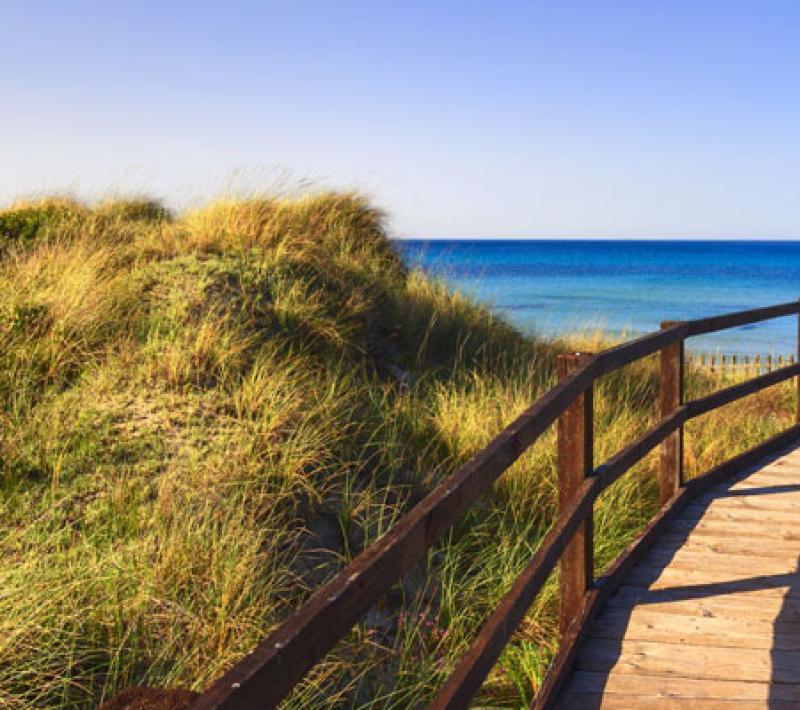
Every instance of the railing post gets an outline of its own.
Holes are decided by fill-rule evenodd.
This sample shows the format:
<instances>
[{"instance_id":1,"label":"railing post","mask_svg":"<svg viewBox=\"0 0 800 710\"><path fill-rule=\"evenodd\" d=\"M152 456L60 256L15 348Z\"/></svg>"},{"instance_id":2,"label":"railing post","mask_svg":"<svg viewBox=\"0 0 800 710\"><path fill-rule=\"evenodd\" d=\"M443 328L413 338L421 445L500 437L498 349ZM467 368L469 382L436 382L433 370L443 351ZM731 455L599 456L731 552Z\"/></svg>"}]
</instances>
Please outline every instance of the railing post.
<instances>
[{"instance_id":1,"label":"railing post","mask_svg":"<svg viewBox=\"0 0 800 710\"><path fill-rule=\"evenodd\" d=\"M661 416L665 417L671 414L684 403L683 379L684 342L682 338L678 342L661 349L660 387L660 400ZM677 430L666 438L661 446L659 485L660 503L663 507L678 491L683 481L683 424ZM665 321L661 323L661 330L680 325L676 321Z\"/></svg>"},{"instance_id":2,"label":"railing post","mask_svg":"<svg viewBox=\"0 0 800 710\"><path fill-rule=\"evenodd\" d=\"M593 468L593 389L591 384L558 419L558 463L559 511L563 512L584 480ZM593 583L593 522L591 512L577 531L561 557L559 581L560 593L559 628L562 637L580 610L586 593ZM558 357L558 377L562 380L591 356L584 353L563 354Z\"/></svg>"},{"instance_id":3,"label":"railing post","mask_svg":"<svg viewBox=\"0 0 800 710\"><path fill-rule=\"evenodd\" d=\"M797 400L796 411L796 423L800 423L800 375L796 379ZM796 346L797 362L800 362L800 310L798 310L797 329L797 339Z\"/></svg>"},{"instance_id":4,"label":"railing post","mask_svg":"<svg viewBox=\"0 0 800 710\"><path fill-rule=\"evenodd\" d=\"M800 424L800 376L795 378L797 390L797 406L794 411L794 419L796 423ZM797 362L800 362L800 301L798 301L797 320L797 346L795 351L797 354ZM792 366L794 363L794 358L792 358Z\"/></svg>"}]
</instances>

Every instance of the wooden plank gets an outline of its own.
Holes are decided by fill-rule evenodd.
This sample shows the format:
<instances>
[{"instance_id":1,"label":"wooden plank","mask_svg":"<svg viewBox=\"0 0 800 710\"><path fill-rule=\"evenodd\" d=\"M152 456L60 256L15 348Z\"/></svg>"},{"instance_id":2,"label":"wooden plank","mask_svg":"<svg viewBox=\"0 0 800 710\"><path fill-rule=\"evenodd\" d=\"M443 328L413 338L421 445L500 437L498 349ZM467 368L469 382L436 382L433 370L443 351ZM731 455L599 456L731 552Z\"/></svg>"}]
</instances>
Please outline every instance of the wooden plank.
<instances>
[{"instance_id":1,"label":"wooden plank","mask_svg":"<svg viewBox=\"0 0 800 710\"><path fill-rule=\"evenodd\" d=\"M793 486L800 484L800 475L795 473L768 471L761 471L749 475L740 479L732 479L731 483L728 487L724 485L720 488L726 488L730 490L734 490L756 488L774 488L778 491L782 490L787 491L791 491Z\"/></svg>"},{"instance_id":2,"label":"wooden plank","mask_svg":"<svg viewBox=\"0 0 800 710\"><path fill-rule=\"evenodd\" d=\"M797 491L785 491L777 490L773 487L764 488L750 487L710 493L697 501L700 504L732 501L741 503L747 507L764 506L772 506L766 509L791 509L800 507L800 498ZM706 499L713 495L713 499Z\"/></svg>"},{"instance_id":3,"label":"wooden plank","mask_svg":"<svg viewBox=\"0 0 800 710\"><path fill-rule=\"evenodd\" d=\"M694 507L688 512L712 512L718 508L729 508L731 504L751 509L758 505L768 505L775 507L781 504L790 512L797 506L792 505L797 500L799 492L783 491L767 492L762 488L753 487L748 489L741 488L728 491L721 491L714 495L708 494L698 497L693 503ZM770 522L769 516L761 515L761 519L765 522Z\"/></svg>"},{"instance_id":4,"label":"wooden plank","mask_svg":"<svg viewBox=\"0 0 800 710\"><path fill-rule=\"evenodd\" d=\"M690 532L688 535L666 533L659 538L658 545L658 550L675 552L681 549L696 551L701 551L711 554L740 555L784 559L793 559L796 564L800 556L800 540L796 540L794 545L764 545L761 539L743 538L740 533L739 539L733 540L729 537L720 536L716 537L708 535L702 536Z\"/></svg>"},{"instance_id":5,"label":"wooden plank","mask_svg":"<svg viewBox=\"0 0 800 710\"><path fill-rule=\"evenodd\" d=\"M777 480L785 480L788 476L796 480L800 480L800 461L794 461L780 460L761 468L756 472L752 474L743 475L742 478L746 478L751 475L761 476Z\"/></svg>"},{"instance_id":6,"label":"wooden plank","mask_svg":"<svg viewBox=\"0 0 800 710\"><path fill-rule=\"evenodd\" d=\"M790 575L798 571L798 555L779 557L748 556L737 554L715 553L700 549L683 547L676 550L663 548L660 546L650 551L641 564L642 566L657 567L667 570L696 570L729 575L727 579L734 580L747 576L784 574ZM798 577L798 586L800 586L800 577Z\"/></svg>"},{"instance_id":7,"label":"wooden plank","mask_svg":"<svg viewBox=\"0 0 800 710\"><path fill-rule=\"evenodd\" d=\"M717 523L724 524L738 523L742 525L742 530L754 535L763 534L785 536L788 540L797 534L800 522L798 512L793 510L767 510L735 504L731 505L719 500L719 504L708 507L701 507L705 512L701 521L696 517L697 509L689 506L679 520L688 525L695 524L699 531L703 526Z\"/></svg>"},{"instance_id":8,"label":"wooden plank","mask_svg":"<svg viewBox=\"0 0 800 710\"><path fill-rule=\"evenodd\" d=\"M580 694L569 692L557 706L561 710L641 710L645 708L649 710L707 710L798 710L798 702L771 700L732 700L696 698L669 697L655 692L648 695L640 695L633 697L612 693Z\"/></svg>"},{"instance_id":9,"label":"wooden plank","mask_svg":"<svg viewBox=\"0 0 800 710\"><path fill-rule=\"evenodd\" d=\"M800 527L785 525L773 525L765 524L762 516L746 518L734 518L734 516L719 513L709 516L701 521L681 517L676 519L667 532L678 534L690 533L694 537L717 537L754 538L775 541L795 542L800 540Z\"/></svg>"},{"instance_id":10,"label":"wooden plank","mask_svg":"<svg viewBox=\"0 0 800 710\"><path fill-rule=\"evenodd\" d=\"M693 595L716 596L734 594L738 592L748 592L755 596L789 596L800 599L800 590L793 588L797 577L796 573L786 573L774 575L755 575L732 578L730 572L692 569L679 569L656 567L646 567L640 565L630 572L625 581L627 585L648 587L652 590L661 590L670 588L685 596Z\"/></svg>"},{"instance_id":11,"label":"wooden plank","mask_svg":"<svg viewBox=\"0 0 800 710\"><path fill-rule=\"evenodd\" d=\"M780 472L774 471L761 471L750 474L745 477L738 477L729 481L730 485L723 486L733 490L760 487L768 488L773 487L779 490L782 488L787 491L791 490L790 486L794 486L800 483L800 474L787 472Z\"/></svg>"},{"instance_id":12,"label":"wooden plank","mask_svg":"<svg viewBox=\"0 0 800 710\"><path fill-rule=\"evenodd\" d=\"M630 612L635 605L647 610L660 613L691 616L695 615L741 619L746 613L748 620L764 620L772 622L779 617L781 621L794 624L800 623L800 599L779 596L765 597L748 592L739 592L722 596L687 596L680 590L649 590L643 587L621 586L617 593L610 597L606 605L606 610L619 609Z\"/></svg>"},{"instance_id":13,"label":"wooden plank","mask_svg":"<svg viewBox=\"0 0 800 710\"><path fill-rule=\"evenodd\" d=\"M761 467L759 469L768 472L785 472L796 471L800 469L800 453L792 452L782 457Z\"/></svg>"},{"instance_id":14,"label":"wooden plank","mask_svg":"<svg viewBox=\"0 0 800 710\"><path fill-rule=\"evenodd\" d=\"M747 473L743 475L734 477L731 479L733 487L742 484L748 484L755 481L767 481L777 484L788 484L800 482L800 469L772 468L764 467L756 471Z\"/></svg>"},{"instance_id":15,"label":"wooden plank","mask_svg":"<svg viewBox=\"0 0 800 710\"><path fill-rule=\"evenodd\" d=\"M764 490L764 495L787 493L797 493L800 489L800 475L784 473L778 474L767 472L755 472L745 477L721 484L710 489L714 491L737 491Z\"/></svg>"},{"instance_id":16,"label":"wooden plank","mask_svg":"<svg viewBox=\"0 0 800 710\"><path fill-rule=\"evenodd\" d=\"M800 492L800 476L794 475L790 476L785 474L764 474L758 473L736 482L731 485L721 485L711 490L730 491L745 491L762 490L764 495L769 495L773 493L796 493Z\"/></svg>"},{"instance_id":17,"label":"wooden plank","mask_svg":"<svg viewBox=\"0 0 800 710\"><path fill-rule=\"evenodd\" d=\"M710 597L691 600L668 601L658 602L648 605L642 613L661 614L672 617L693 617L721 619L730 624L755 623L773 627L784 626L793 631L800 622L800 610L797 599L787 600L781 597L758 597L754 599L743 594L737 594L731 598L723 597ZM633 613L629 606L622 606L618 609L610 603L608 607L604 608L603 613L617 611L629 615Z\"/></svg>"},{"instance_id":18,"label":"wooden plank","mask_svg":"<svg viewBox=\"0 0 800 710\"><path fill-rule=\"evenodd\" d=\"M663 675L710 680L734 680L751 682L800 683L800 652L775 650L747 649L707 646L695 646L677 643L630 641L619 642L605 639L591 639L586 641L578 656L577 667L581 670L603 672Z\"/></svg>"},{"instance_id":19,"label":"wooden plank","mask_svg":"<svg viewBox=\"0 0 800 710\"><path fill-rule=\"evenodd\" d=\"M604 690L608 693L633 698L641 696L652 696L656 694L676 699L728 700L737 701L763 701L771 699L788 702L800 702L800 687L794 684L776 684L730 680L721 681L699 680L690 678L656 677L635 673L610 675L587 671L576 671L569 689L579 695L597 693Z\"/></svg>"},{"instance_id":20,"label":"wooden plank","mask_svg":"<svg viewBox=\"0 0 800 710\"><path fill-rule=\"evenodd\" d=\"M724 496L720 495L713 498L706 496L698 498L697 505L708 505L708 512L713 512L717 510L737 510L742 509L752 511L783 511L789 513L800 513L800 500L795 496L790 497L774 495L766 495L762 496L752 495ZM763 513L761 518L768 523L770 519L769 514Z\"/></svg>"},{"instance_id":21,"label":"wooden plank","mask_svg":"<svg viewBox=\"0 0 800 710\"><path fill-rule=\"evenodd\" d=\"M792 483L778 484L774 482L762 481L752 481L745 485L740 485L735 487L714 489L713 493L718 493L717 498L723 500L739 498L755 501L759 499L768 500L784 500L788 501L800 497L800 482L793 481Z\"/></svg>"},{"instance_id":22,"label":"wooden plank","mask_svg":"<svg viewBox=\"0 0 800 710\"><path fill-rule=\"evenodd\" d=\"M677 615L636 607L632 611L620 609L605 609L593 623L589 637L594 638L679 643L693 645L800 651L800 624L762 617L754 619L696 615Z\"/></svg>"}]
</instances>

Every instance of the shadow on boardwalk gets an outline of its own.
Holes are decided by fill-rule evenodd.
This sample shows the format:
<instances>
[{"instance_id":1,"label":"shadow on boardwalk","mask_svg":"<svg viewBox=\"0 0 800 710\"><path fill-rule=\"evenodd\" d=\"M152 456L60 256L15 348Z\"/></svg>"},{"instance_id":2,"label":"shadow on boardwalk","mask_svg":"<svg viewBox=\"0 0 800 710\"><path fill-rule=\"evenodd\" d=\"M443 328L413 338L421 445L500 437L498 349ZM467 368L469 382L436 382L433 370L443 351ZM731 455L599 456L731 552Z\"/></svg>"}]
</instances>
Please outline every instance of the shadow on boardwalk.
<instances>
[{"instance_id":1,"label":"shadow on boardwalk","mask_svg":"<svg viewBox=\"0 0 800 710\"><path fill-rule=\"evenodd\" d=\"M800 483L779 481L781 474L769 475L747 487L733 488L747 477L787 454L782 452L750 468L687 507L685 513L626 578L590 628L574 670L556 707L577 710L600 708L655 708L736 706L779 710L800 709L800 557L794 558L800 547ZM714 500L728 499L721 518L718 512L710 530L702 530L705 514ZM682 555L681 563L669 569L693 532L694 553ZM715 564L714 555L721 548L732 567ZM786 502L786 495L797 494L797 501ZM769 530L769 537L758 536L758 530ZM711 560L705 569L702 561Z\"/></svg>"},{"instance_id":2,"label":"shadow on boardwalk","mask_svg":"<svg viewBox=\"0 0 800 710\"><path fill-rule=\"evenodd\" d=\"M774 623L773 645L771 654L772 670L769 690L768 707L772 710L782 710L789 707L800 708L800 702L797 702L797 687L800 682L800 664L798 657L800 650L800 559L799 559L792 579L787 582L788 589L782 605Z\"/></svg>"}]
</instances>

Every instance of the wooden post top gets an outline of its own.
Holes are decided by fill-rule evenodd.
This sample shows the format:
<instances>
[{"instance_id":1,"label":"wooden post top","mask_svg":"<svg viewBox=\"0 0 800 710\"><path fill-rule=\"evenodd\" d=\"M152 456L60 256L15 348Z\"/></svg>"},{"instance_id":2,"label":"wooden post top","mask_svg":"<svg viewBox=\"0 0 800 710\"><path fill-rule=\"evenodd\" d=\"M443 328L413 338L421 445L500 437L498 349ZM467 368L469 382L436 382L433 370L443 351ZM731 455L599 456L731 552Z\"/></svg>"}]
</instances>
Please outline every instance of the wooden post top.
<instances>
[{"instance_id":1,"label":"wooden post top","mask_svg":"<svg viewBox=\"0 0 800 710\"><path fill-rule=\"evenodd\" d=\"M557 367L559 378L564 377L595 354L583 351L576 351L574 352L564 353L557 356Z\"/></svg>"}]
</instances>

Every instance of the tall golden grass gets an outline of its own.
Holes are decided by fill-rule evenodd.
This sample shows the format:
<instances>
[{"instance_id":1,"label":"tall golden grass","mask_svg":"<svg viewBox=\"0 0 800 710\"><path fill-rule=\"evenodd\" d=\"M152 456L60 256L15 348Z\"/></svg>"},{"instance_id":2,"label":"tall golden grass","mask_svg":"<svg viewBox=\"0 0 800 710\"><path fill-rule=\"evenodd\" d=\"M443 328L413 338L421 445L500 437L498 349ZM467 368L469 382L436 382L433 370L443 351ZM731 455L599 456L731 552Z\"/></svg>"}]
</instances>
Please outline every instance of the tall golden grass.
<instances>
[{"instance_id":1,"label":"tall golden grass","mask_svg":"<svg viewBox=\"0 0 800 710\"><path fill-rule=\"evenodd\" d=\"M240 658L317 587L392 526L403 513L554 383L555 355L576 344L527 338L477 304L421 273L405 270L386 236L382 214L355 194L322 194L296 199L223 200L176 217L151 200L116 201L90 207L63 199L16 205L0 215L0 707L92 708L128 685L203 687ZM556 511L555 450L553 431L541 438L429 556L403 579L317 668L288 702L288 707L408 708L430 696L547 531ZM691 424L686 439L688 469L694 474L784 427L792 419L795 397L789 384L753 397L730 418L721 410ZM550 581L489 678L482 699L496 707L521 707L529 700L554 650L555 584ZM597 458L609 456L655 420L656 362L648 360L601 380L596 391ZM655 511L654 460L650 457L601 498L595 513L598 559L606 565ZM720 385L718 379L690 371L688 387L696 394ZM601 334L579 346L598 350L605 344Z\"/></svg>"}]
</instances>

